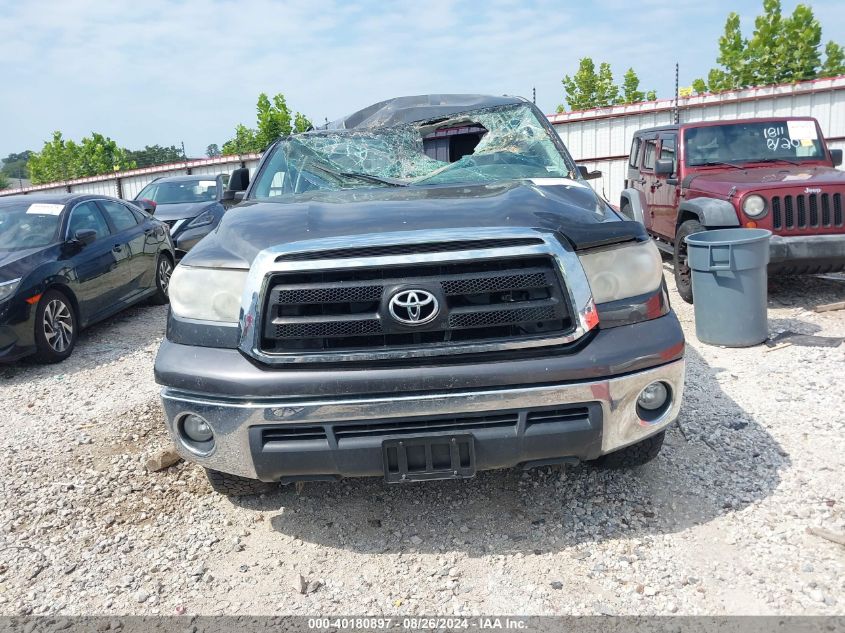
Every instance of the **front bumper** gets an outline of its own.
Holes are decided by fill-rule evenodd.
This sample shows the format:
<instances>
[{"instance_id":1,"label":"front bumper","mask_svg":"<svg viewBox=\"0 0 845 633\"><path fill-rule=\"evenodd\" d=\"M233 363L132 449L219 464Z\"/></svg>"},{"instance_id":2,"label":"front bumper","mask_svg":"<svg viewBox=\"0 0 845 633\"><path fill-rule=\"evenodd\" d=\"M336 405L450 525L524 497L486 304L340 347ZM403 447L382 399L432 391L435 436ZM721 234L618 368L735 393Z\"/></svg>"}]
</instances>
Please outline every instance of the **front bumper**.
<instances>
[{"instance_id":1,"label":"front bumper","mask_svg":"<svg viewBox=\"0 0 845 633\"><path fill-rule=\"evenodd\" d=\"M34 335L34 309L20 301L11 300L16 303L0 307L0 363L11 362L32 354L36 351Z\"/></svg>"},{"instance_id":2,"label":"front bumper","mask_svg":"<svg viewBox=\"0 0 845 633\"><path fill-rule=\"evenodd\" d=\"M768 266L768 273L793 274L808 274L845 271L845 234L831 235L783 236L773 235L770 239L770 262Z\"/></svg>"},{"instance_id":3,"label":"front bumper","mask_svg":"<svg viewBox=\"0 0 845 633\"><path fill-rule=\"evenodd\" d=\"M357 369L297 368L283 370L255 365L236 350L184 345L165 340L156 359L156 378L164 387L162 393L167 425L177 448L184 458L215 470L269 481L382 475L382 441L415 435L469 433L473 436L478 471L547 461L590 460L659 432L677 417L683 392L684 368L684 338L676 316L670 312L664 318L598 331L574 351L498 361L450 363L444 360L410 359L405 366L375 366ZM655 379L667 382L673 395L671 405L655 420L645 421L637 414L636 401L641 390ZM216 435L214 448L206 454L199 453L181 439L180 422L190 412L204 417ZM504 414L512 422L480 423L477 416Z\"/></svg>"},{"instance_id":4,"label":"front bumper","mask_svg":"<svg viewBox=\"0 0 845 633\"><path fill-rule=\"evenodd\" d=\"M413 437L467 433L473 436L478 471L537 463L593 459L658 433L677 418L683 393L685 361L681 359L652 369L603 380L510 389L435 393L394 397L251 402L194 397L165 387L163 396L168 428L182 457L208 468L264 481L286 481L383 475L382 444L385 440L407 438L407 426L416 428ZM181 439L180 419L190 413L203 416L215 432L215 444L208 454L199 454ZM644 387L658 379L669 385L672 400L659 416L649 421L640 418L635 401ZM480 418L485 413L498 419L513 417L513 424L489 424Z\"/></svg>"}]
</instances>

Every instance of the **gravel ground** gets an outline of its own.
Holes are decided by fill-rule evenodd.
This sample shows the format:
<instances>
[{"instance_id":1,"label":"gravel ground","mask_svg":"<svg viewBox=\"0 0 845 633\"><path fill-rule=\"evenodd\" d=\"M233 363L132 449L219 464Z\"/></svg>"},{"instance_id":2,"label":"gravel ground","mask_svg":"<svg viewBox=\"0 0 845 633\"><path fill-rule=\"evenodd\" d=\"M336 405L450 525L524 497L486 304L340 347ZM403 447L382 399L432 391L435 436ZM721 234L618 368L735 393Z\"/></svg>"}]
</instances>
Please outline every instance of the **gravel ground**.
<instances>
[{"instance_id":1,"label":"gravel ground","mask_svg":"<svg viewBox=\"0 0 845 633\"><path fill-rule=\"evenodd\" d=\"M810 526L845 533L844 346L724 349L702 345L695 339L692 310L673 293L674 303L689 338L687 392L680 423L671 429L660 458L633 472L602 472L589 466L483 473L473 480L388 488L378 479L307 485L258 499L234 501L210 493L201 468L180 463L160 473L146 473L145 459L167 445L151 364L164 329L165 308L138 307L86 332L70 361L46 368L26 363L0 368L0 486L0 614L478 614L845 614L845 548L806 531ZM845 298L844 281L802 278L773 284L770 295L770 326L773 334L786 330L824 336L845 335L845 311L814 314L812 306Z\"/></svg>"}]
</instances>

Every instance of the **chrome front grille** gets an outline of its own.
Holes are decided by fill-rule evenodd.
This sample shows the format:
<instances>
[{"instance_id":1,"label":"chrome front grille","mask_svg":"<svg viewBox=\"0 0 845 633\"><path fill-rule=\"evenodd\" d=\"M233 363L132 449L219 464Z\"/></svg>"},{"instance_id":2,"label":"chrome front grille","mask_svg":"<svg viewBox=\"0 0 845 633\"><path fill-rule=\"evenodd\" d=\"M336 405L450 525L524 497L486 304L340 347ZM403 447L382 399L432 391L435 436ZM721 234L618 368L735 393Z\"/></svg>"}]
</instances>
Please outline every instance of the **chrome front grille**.
<instances>
[{"instance_id":1,"label":"chrome front grille","mask_svg":"<svg viewBox=\"0 0 845 633\"><path fill-rule=\"evenodd\" d=\"M812 193L792 195L776 196L771 197L771 207L773 227L776 230L797 230L818 228L843 227L843 202L841 193Z\"/></svg>"},{"instance_id":2,"label":"chrome front grille","mask_svg":"<svg viewBox=\"0 0 845 633\"><path fill-rule=\"evenodd\" d=\"M249 271L240 322L240 351L260 362L273 365L409 359L492 352L568 344L577 340L598 324L595 306L583 266L569 245L553 233L529 228L495 227L466 229L432 229L314 239L284 244L260 251ZM402 324L390 310L390 300L398 298L411 288L436 297L439 309L426 323Z\"/></svg>"},{"instance_id":3,"label":"chrome front grille","mask_svg":"<svg viewBox=\"0 0 845 633\"><path fill-rule=\"evenodd\" d=\"M471 261L404 264L384 267L281 273L271 278L265 311L262 350L270 354L286 353L362 350L398 350L417 345L447 345L480 341L509 340L566 333L574 327L571 312L553 257L547 255ZM444 318L419 326L402 325L391 319L385 304L392 294L403 288L429 289L443 304Z\"/></svg>"}]
</instances>

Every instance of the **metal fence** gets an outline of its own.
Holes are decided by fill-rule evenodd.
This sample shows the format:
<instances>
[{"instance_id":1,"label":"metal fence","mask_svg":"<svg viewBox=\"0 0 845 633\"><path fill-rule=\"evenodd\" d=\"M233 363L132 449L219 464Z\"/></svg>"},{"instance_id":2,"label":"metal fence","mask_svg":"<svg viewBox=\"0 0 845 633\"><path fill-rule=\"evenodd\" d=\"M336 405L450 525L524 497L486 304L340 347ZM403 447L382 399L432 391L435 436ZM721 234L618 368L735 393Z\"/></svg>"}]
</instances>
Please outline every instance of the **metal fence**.
<instances>
[{"instance_id":1,"label":"metal fence","mask_svg":"<svg viewBox=\"0 0 845 633\"><path fill-rule=\"evenodd\" d=\"M603 178L590 181L594 188L605 196L611 203L618 204L626 175L627 160L633 135L636 130L675 123L675 100L659 100L650 102L550 115L549 119L577 162L593 170L602 170ZM845 149L845 76L792 84L752 88L743 90L681 98L676 106L680 123L712 120L726 120L759 117L813 116L819 121L822 131L831 147Z\"/></svg>"},{"instance_id":2,"label":"metal fence","mask_svg":"<svg viewBox=\"0 0 845 633\"><path fill-rule=\"evenodd\" d=\"M616 205L624 185L627 158L633 134L636 130L673 123L677 106L673 100L659 100L635 104L549 115L549 119L576 160L590 169L603 171L602 178L590 182L594 188ZM722 93L681 98L677 104L679 122L760 117L814 116L819 121L822 131L831 147L845 149L845 76L792 84L762 87ZM0 196L34 192L74 192L104 194L131 199L148 183L156 177L190 174L211 175L243 167L254 169L258 162L259 153L190 161L25 188L0 191Z\"/></svg>"}]
</instances>

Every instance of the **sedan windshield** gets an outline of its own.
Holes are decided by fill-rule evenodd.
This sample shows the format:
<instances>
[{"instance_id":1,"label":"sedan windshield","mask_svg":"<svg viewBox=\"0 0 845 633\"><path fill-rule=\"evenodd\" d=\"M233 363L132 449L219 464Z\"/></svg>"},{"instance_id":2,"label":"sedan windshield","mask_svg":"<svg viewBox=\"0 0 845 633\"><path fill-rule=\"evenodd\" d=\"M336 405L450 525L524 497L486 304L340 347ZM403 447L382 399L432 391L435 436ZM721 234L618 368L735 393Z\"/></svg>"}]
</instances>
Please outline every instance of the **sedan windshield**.
<instances>
[{"instance_id":1,"label":"sedan windshield","mask_svg":"<svg viewBox=\"0 0 845 633\"><path fill-rule=\"evenodd\" d=\"M195 180L164 181L149 183L135 198L151 200L157 204L165 204L188 203L208 201L213 201L217 199L217 181L212 179L208 180L199 179Z\"/></svg>"},{"instance_id":2,"label":"sedan windshield","mask_svg":"<svg viewBox=\"0 0 845 633\"><path fill-rule=\"evenodd\" d=\"M509 179L572 177L575 171L574 163L552 140L550 130L539 121L530 105L501 106L462 113L449 118L387 127L317 131L286 138L276 145L258 176L252 196L260 198L302 193L315 190L462 183L480 183Z\"/></svg>"},{"instance_id":3,"label":"sedan windshield","mask_svg":"<svg viewBox=\"0 0 845 633\"><path fill-rule=\"evenodd\" d=\"M58 232L60 215L64 205L60 204L36 203L25 202L8 206L0 206L0 251L11 251L42 247L46 246L55 241Z\"/></svg>"},{"instance_id":4,"label":"sedan windshield","mask_svg":"<svg viewBox=\"0 0 845 633\"><path fill-rule=\"evenodd\" d=\"M765 121L718 125L687 129L685 133L686 165L695 166L752 162L779 162L794 163L811 160L825 160L824 149L814 121L800 120Z\"/></svg>"}]
</instances>

